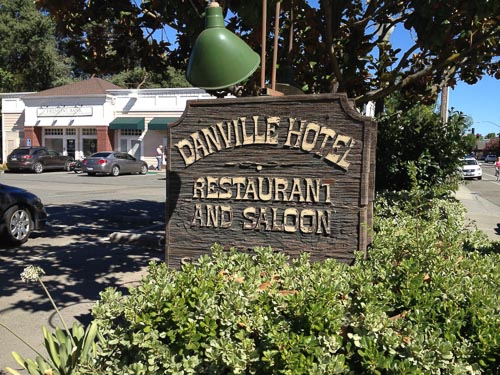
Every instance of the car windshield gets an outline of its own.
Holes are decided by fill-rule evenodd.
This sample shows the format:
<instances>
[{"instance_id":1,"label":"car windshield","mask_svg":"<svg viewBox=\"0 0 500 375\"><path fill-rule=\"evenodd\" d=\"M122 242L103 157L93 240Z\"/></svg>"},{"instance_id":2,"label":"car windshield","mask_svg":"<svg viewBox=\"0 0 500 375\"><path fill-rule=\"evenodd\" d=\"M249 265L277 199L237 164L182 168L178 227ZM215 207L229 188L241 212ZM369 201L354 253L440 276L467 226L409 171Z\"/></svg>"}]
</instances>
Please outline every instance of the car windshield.
<instances>
[{"instance_id":1,"label":"car windshield","mask_svg":"<svg viewBox=\"0 0 500 375\"><path fill-rule=\"evenodd\" d=\"M464 165L476 165L478 164L476 160L474 159L465 159L464 161Z\"/></svg>"}]
</instances>

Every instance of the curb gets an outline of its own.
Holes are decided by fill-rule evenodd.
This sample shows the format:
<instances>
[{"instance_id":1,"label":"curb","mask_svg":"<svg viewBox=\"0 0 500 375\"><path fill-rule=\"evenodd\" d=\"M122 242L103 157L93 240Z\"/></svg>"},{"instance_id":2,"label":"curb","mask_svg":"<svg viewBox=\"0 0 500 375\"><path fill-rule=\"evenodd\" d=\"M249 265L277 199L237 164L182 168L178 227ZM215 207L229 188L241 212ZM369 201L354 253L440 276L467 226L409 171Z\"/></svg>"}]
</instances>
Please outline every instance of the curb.
<instances>
[{"instance_id":1,"label":"curb","mask_svg":"<svg viewBox=\"0 0 500 375\"><path fill-rule=\"evenodd\" d=\"M163 238L154 235L144 234L131 233L121 232L114 232L108 237L109 241L113 243L141 245L159 251L163 251L162 241L164 242Z\"/></svg>"}]
</instances>

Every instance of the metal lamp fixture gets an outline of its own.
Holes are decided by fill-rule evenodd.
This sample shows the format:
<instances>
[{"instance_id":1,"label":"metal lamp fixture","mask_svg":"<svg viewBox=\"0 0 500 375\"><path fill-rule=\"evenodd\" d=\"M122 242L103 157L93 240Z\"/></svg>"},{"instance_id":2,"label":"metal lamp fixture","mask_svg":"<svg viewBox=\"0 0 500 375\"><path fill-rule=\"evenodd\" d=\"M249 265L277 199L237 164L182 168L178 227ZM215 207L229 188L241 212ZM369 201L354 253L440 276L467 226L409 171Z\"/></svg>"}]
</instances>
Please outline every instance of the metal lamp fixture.
<instances>
[{"instance_id":1,"label":"metal lamp fixture","mask_svg":"<svg viewBox=\"0 0 500 375\"><path fill-rule=\"evenodd\" d=\"M220 90L234 85L244 80L254 73L260 63L260 56L255 52L241 39L230 31L225 28L222 9L217 2L211 2L206 9L205 24L205 30L200 34L195 42L188 64L186 77L189 82L195 86L210 90Z\"/></svg>"}]
</instances>

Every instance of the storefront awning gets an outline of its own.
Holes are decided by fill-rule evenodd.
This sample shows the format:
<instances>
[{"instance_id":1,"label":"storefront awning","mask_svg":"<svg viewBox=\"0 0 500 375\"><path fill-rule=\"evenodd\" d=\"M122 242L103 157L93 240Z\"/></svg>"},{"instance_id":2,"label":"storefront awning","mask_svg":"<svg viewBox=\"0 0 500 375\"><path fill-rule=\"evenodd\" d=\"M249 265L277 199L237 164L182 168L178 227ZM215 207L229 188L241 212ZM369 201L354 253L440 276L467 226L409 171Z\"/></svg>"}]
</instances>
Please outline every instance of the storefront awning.
<instances>
[{"instance_id":1,"label":"storefront awning","mask_svg":"<svg viewBox=\"0 0 500 375\"><path fill-rule=\"evenodd\" d=\"M166 130L168 124L174 122L178 120L178 118L174 117L155 117L149 122L148 126L148 130Z\"/></svg>"},{"instance_id":2,"label":"storefront awning","mask_svg":"<svg viewBox=\"0 0 500 375\"><path fill-rule=\"evenodd\" d=\"M109 129L113 129L115 130L119 129L124 130L122 129L139 130L144 130L145 126L145 122L143 117L119 117L115 119L109 124Z\"/></svg>"}]
</instances>

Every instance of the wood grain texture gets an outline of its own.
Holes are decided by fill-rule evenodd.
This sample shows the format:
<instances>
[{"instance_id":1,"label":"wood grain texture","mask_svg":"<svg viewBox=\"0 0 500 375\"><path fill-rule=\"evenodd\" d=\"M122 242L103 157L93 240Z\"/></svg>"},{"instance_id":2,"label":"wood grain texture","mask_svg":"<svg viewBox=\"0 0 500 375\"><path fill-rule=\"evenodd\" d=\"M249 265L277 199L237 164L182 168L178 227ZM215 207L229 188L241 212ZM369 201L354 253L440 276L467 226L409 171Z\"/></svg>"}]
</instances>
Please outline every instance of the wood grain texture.
<instances>
[{"instance_id":1,"label":"wood grain texture","mask_svg":"<svg viewBox=\"0 0 500 375\"><path fill-rule=\"evenodd\" d=\"M165 256L168 266L178 268L182 258L195 258L208 252L214 243L247 251L259 246L268 246L293 256L308 251L314 261L333 257L343 262L352 262L355 251L365 251L370 241L369 231L372 225L373 211L376 138L376 122L357 113L343 94L261 97L190 101L181 119L168 127L167 168L167 214Z\"/></svg>"}]
</instances>

